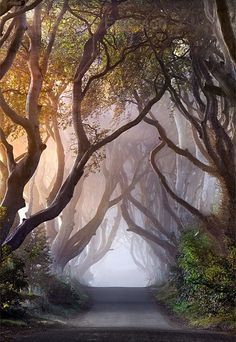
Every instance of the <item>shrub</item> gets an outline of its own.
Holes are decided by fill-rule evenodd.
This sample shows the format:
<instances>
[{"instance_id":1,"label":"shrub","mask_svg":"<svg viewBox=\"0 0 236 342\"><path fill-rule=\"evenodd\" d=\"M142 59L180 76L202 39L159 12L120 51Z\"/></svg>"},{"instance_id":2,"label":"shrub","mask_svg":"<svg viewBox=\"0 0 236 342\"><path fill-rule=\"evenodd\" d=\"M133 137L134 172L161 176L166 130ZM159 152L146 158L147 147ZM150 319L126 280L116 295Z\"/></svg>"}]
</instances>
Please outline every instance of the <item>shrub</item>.
<instances>
[{"instance_id":1,"label":"shrub","mask_svg":"<svg viewBox=\"0 0 236 342\"><path fill-rule=\"evenodd\" d=\"M177 290L177 296L173 306L174 310L179 313L184 313L193 317L196 317L205 315L210 317L219 314L226 314L234 309L236 295L235 280L235 272L236 270L234 261L236 254L236 248L231 247L227 256L221 256L217 254L212 243L208 236L195 230L184 233L180 241L179 254L177 261L177 266L172 273L172 282Z\"/></svg>"},{"instance_id":2,"label":"shrub","mask_svg":"<svg viewBox=\"0 0 236 342\"><path fill-rule=\"evenodd\" d=\"M39 228L37 232L32 232L34 233L29 234L23 245L15 252L24 260L28 260L25 264L25 273L27 276L29 287L30 292L34 292L43 288L45 283L47 282L51 272L50 270L52 262L48 245L46 239L45 232L43 229Z\"/></svg>"},{"instance_id":3,"label":"shrub","mask_svg":"<svg viewBox=\"0 0 236 342\"><path fill-rule=\"evenodd\" d=\"M51 276L51 278L48 284L47 283L46 295L49 302L55 305L59 305L72 306L76 304L76 303L79 299L79 297L72 287L67 283L53 276Z\"/></svg>"},{"instance_id":4,"label":"shrub","mask_svg":"<svg viewBox=\"0 0 236 342\"><path fill-rule=\"evenodd\" d=\"M7 312L19 306L22 296L21 291L28 286L24 270L25 264L22 258L18 257L16 254L12 254L7 257L1 262L0 269L0 295L1 293L0 307L1 313Z\"/></svg>"},{"instance_id":5,"label":"shrub","mask_svg":"<svg viewBox=\"0 0 236 342\"><path fill-rule=\"evenodd\" d=\"M15 252L6 257L0 266L0 289L1 295L0 302L0 307L1 313L16 317L20 315L32 314L46 312L50 313L53 309L57 313L56 306L66 307L69 310L87 309L88 305L88 297L81 292L81 287L79 283L70 279L67 282L65 279L57 277L51 273L51 258L44 231L40 229L37 233L33 233L28 236L24 244Z\"/></svg>"}]
</instances>

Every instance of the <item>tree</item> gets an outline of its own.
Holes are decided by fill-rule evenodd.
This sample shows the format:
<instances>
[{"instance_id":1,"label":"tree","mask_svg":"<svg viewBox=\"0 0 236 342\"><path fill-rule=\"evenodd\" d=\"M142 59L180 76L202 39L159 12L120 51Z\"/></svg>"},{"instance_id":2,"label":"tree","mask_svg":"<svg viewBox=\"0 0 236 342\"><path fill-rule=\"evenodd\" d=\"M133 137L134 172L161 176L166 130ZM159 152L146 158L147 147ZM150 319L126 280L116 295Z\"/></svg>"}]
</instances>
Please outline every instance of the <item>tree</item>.
<instances>
[{"instance_id":1,"label":"tree","mask_svg":"<svg viewBox=\"0 0 236 342\"><path fill-rule=\"evenodd\" d=\"M15 12L2 21L4 44L2 64L3 75L10 75L14 68L19 73L19 63L26 55L27 63L22 69L26 71L25 83L30 82L27 94L20 94L14 103L12 93L21 90L17 85L12 91L5 76L0 101L2 122L1 141L4 147L1 167L6 180L2 182L5 193L2 204L5 215L1 219L1 242L12 250L17 249L31 231L39 225L56 218L73 198L75 187L82 177L85 167L97 151L143 120L157 128L163 142L182 159L177 158L177 164L185 158L196 167L218 178L225 195L226 208L224 218L219 220L214 215L206 216L200 210L172 191L156 163L155 155L159 147L153 151L151 160L154 168L168 194L166 205L177 225L181 226L182 216L178 218L168 203L170 196L205 223L205 228L211 236L220 241L225 232L229 239L233 240L233 227L235 222L234 151L234 126L232 119L235 85L234 76L227 77L228 69L222 66L222 54L214 39L214 35L204 16L203 6L192 1L188 9L184 4L167 1L165 5L160 2L148 1L145 7L138 2L118 1L92 1L79 7L75 2L66 0L58 3L32 3ZM12 229L18 211L25 206L24 190L38 168L48 135L56 141L58 157L58 168L51 185L48 201L42 210L28 216L16 229ZM146 117L155 103L161 100L167 89L173 103L191 127L197 148L207 160L203 160L174 142L159 122L152 117ZM58 125L68 125L71 120L73 126L76 140L74 164L69 174L65 177L64 154L59 132ZM27 148L21 157L14 156L9 129L13 124L20 127L21 134L27 136ZM116 117L112 122L120 128L113 130L103 130L100 120L114 105L116 110ZM129 123L119 122L121 112L127 110L127 103L137 103L139 111L137 118L131 115ZM72 105L70 120L66 118L68 111L61 105L60 100L65 92L69 93ZM206 26L207 35L201 29L194 31L196 18L187 15L193 10L199 14L198 19ZM128 200L141 209L147 213L145 206L131 195ZM57 234L53 222L48 224L52 241ZM27 6L36 6L32 17L26 14ZM221 117L217 114L220 104L224 107ZM64 51L68 52L68 63L64 63ZM96 124L90 122L93 113L96 117ZM181 127L178 132L179 140L183 136ZM178 169L177 178L182 178ZM9 167L6 173L6 159ZM206 54L204 46L209 46ZM223 223L225 219L228 223L228 227ZM187 186L184 191L189 195ZM165 232L159 224L160 231Z\"/></svg>"},{"instance_id":2,"label":"tree","mask_svg":"<svg viewBox=\"0 0 236 342\"><path fill-rule=\"evenodd\" d=\"M215 32L216 38L217 38L222 50L223 50L225 59L231 58L235 66L236 60L236 38L234 32L234 28L235 22L233 22L234 13L235 9L233 1L228 0L224 1L216 0L212 2L206 0L204 1L205 9L205 13L208 19L212 25Z\"/></svg>"},{"instance_id":3,"label":"tree","mask_svg":"<svg viewBox=\"0 0 236 342\"><path fill-rule=\"evenodd\" d=\"M39 5L35 8L32 23L29 27L28 32L28 37L30 44L30 48L28 58L28 65L31 76L31 83L27 97L26 106L27 117L23 117L16 112L12 107L7 104L3 95L0 98L0 105L5 115L16 124L21 126L27 135L28 143L28 150L22 159L17 163L14 158L11 147L5 142L5 147L8 152L8 162L10 162L10 174L8 180L7 192L2 202L2 207L7 208L5 217L1 221L1 238L4 244L9 246L13 250L17 248L23 241L26 236L37 226L41 223L50 220L58 215L61 211L69 202L73 195L74 187L82 176L84 166L95 151L116 138L126 130L139 123L154 103L160 99L166 88L166 84L157 92L149 102L142 114L103 139L94 144L90 142L84 128L81 115L82 104L89 89L90 84L95 80L102 77L112 70L122 61L126 55L137 49L136 45L126 48L121 55L120 59L111 65L109 53L104 47L105 54L107 58L107 62L103 70L95 75L92 74L84 88L84 84L88 72L97 58L101 44L110 27L115 23L118 18L118 9L120 6L119 2L115 2L111 5L107 3L100 6L102 15L98 20L93 32L89 30L90 36L83 45L82 55L77 64L72 89L72 112L73 124L76 132L78 152L72 171L65 181L56 197L49 207L42 211L28 218L6 239L10 229L14 221L16 214L20 208L24 207L25 203L23 196L23 189L34 173L38 165L42 152L45 148L40 135L39 117L40 113L39 100L43 82L49 66L49 59L60 23L68 8L68 3L66 0L59 10L57 18L51 31L50 38L42 57L40 44L42 37L41 15L44 10L43 6ZM25 22L25 17L19 17L20 23Z\"/></svg>"},{"instance_id":4,"label":"tree","mask_svg":"<svg viewBox=\"0 0 236 342\"><path fill-rule=\"evenodd\" d=\"M78 279L80 283L84 283L87 284L88 282L89 271L91 267L101 260L111 249L113 242L120 224L121 216L118 209L116 215L113 220L110 228L110 226L107 219L104 220L96 234L91 240L86 249L81 255L70 264L73 271L72 275Z\"/></svg>"},{"instance_id":5,"label":"tree","mask_svg":"<svg viewBox=\"0 0 236 342\"><path fill-rule=\"evenodd\" d=\"M151 182L149 184L150 175L142 154L144 153L140 147L141 155L138 160L138 150L135 154L135 162L130 159L129 163L135 164L137 165L133 174L140 173L143 175L136 187L127 192L122 201L121 207L122 215L128 226L127 230L144 237L148 241L157 245L165 250L170 258L174 258L175 252L175 246L170 243L171 235L169 232L170 227L165 228L167 221L163 224L159 220L157 213L158 213L158 202L156 202L152 208L152 194L156 193L156 189L150 188L158 184ZM127 171L123 168L121 176L121 185L124 192L128 187L128 176ZM135 222L139 212L144 218L144 227L142 227ZM160 256L166 263L169 257L165 258L160 251ZM129 207L133 208L132 215L129 209ZM160 199L160 193L156 196ZM141 191L137 191L139 187ZM156 214L152 213L152 209ZM137 200L138 197L142 199ZM141 221L139 217L139 222Z\"/></svg>"},{"instance_id":6,"label":"tree","mask_svg":"<svg viewBox=\"0 0 236 342\"><path fill-rule=\"evenodd\" d=\"M206 43L206 41L200 46L195 46L190 42L190 58L192 65L190 73L192 80L192 85L187 74L184 77L191 85L189 89L192 101L184 95L181 85L177 88L172 84L170 74L160 56L156 53L156 57L161 63L165 76L169 81L168 89L174 103L191 126L195 132L194 137L197 141L197 145L207 160L208 164L200 160L187 150L181 148L168 138L167 134L161 124L157 120L149 118L144 118L145 122L155 126L162 141L152 152L151 157L151 162L155 171L161 180L163 185L170 196L203 222L204 228L212 238L216 240L223 250L224 248L224 243L235 244L235 216L236 210L235 205L236 201L235 176L235 155L234 140L235 140L233 124L230 118L235 108L231 93L236 84L233 78L231 85L227 84L226 89L224 83L226 72L224 68L218 73L220 67L219 56L216 50L209 48L208 52L208 61L203 49ZM222 210L218 216L215 215L207 216L203 214L196 208L172 191L156 162L155 155L166 145L178 154L182 155L203 171L211 174L218 179L223 196L222 201ZM220 94L215 92L215 88L224 89ZM219 82L219 87L214 86L215 82ZM155 52L156 46L152 45ZM225 241L225 236L228 241Z\"/></svg>"}]
</instances>

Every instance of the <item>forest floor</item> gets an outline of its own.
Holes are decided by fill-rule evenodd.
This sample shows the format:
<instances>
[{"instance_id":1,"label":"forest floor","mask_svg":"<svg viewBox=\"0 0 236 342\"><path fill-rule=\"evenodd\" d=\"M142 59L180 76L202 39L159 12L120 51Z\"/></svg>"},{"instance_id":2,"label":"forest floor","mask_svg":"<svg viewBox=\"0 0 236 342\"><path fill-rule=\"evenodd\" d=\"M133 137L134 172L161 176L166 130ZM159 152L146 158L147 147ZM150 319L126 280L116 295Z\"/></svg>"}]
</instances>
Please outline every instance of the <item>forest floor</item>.
<instances>
[{"instance_id":1,"label":"forest floor","mask_svg":"<svg viewBox=\"0 0 236 342\"><path fill-rule=\"evenodd\" d=\"M234 341L233 336L227 334L196 330L192 331L187 327L178 322L168 315L162 307L157 304L152 294L151 289L145 288L86 288L85 290L92 300L93 305L87 312L80 312L77 316L70 319L65 319L61 324L57 323L32 325L29 327L9 328L2 331L2 341L23 341L43 342L52 341L65 342L69 341L118 342L139 342L159 341L166 342L171 341L180 342L213 342Z\"/></svg>"}]
</instances>

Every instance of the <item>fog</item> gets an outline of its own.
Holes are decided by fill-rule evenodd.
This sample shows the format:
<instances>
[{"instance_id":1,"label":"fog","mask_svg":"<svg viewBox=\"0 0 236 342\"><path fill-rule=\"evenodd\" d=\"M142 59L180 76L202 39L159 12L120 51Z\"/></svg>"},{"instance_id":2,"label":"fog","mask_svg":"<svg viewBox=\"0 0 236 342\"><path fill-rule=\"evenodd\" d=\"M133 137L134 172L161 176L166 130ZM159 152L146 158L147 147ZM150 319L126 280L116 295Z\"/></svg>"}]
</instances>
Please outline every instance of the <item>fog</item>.
<instances>
[{"instance_id":1,"label":"fog","mask_svg":"<svg viewBox=\"0 0 236 342\"><path fill-rule=\"evenodd\" d=\"M146 274L141 270L137 266L134 262L132 257L129 251L130 247L127 243L126 247L115 240L113 244L113 249L106 254L102 260L101 260L90 269L93 274L93 278L89 284L90 286L119 287L144 287L148 285L148 280Z\"/></svg>"},{"instance_id":2,"label":"fog","mask_svg":"<svg viewBox=\"0 0 236 342\"><path fill-rule=\"evenodd\" d=\"M76 279L88 286L123 286L140 287L163 282L172 263L172 243L178 238L181 225L191 224L192 216L182 207L178 205L167 195L149 163L149 154L156 144L158 137L155 127L143 123L125 133L114 142L107 145L99 155L92 159L76 189L72 200L59 217L46 223L41 229L45 229L53 261L53 271ZM207 214L212 210L212 203L217 203L219 196L215 179L192 165L189 161L170 150L160 151L158 160L163 172L178 194ZM46 149L42 156L39 167L35 176L26 188L27 209L22 211L20 215L21 219L47 205L47 200L58 173L58 160L55 141L49 137ZM170 100L167 94L152 110L152 115L158 116L159 121L168 132L169 137L179 147L187 149L204 161L204 157L196 146L189 124L179 113L177 109L171 108ZM74 159L73 129L69 127L65 130L60 130L61 140L65 151L64 180L72 166ZM14 141L16 154L24 152L24 138ZM136 116L137 109L132 105L126 108L128 118ZM101 120L103 127L108 127L111 113L105 113ZM159 232L155 229L157 224L161 227Z\"/></svg>"}]
</instances>

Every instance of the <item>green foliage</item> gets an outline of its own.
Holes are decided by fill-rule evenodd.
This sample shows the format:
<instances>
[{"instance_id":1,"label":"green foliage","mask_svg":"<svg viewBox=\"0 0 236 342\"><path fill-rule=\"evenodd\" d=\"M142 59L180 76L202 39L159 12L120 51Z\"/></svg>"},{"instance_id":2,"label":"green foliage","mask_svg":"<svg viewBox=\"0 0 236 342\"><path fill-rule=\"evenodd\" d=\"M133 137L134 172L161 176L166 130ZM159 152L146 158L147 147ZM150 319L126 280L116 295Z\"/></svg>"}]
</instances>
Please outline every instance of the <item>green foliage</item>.
<instances>
[{"instance_id":1,"label":"green foliage","mask_svg":"<svg viewBox=\"0 0 236 342\"><path fill-rule=\"evenodd\" d=\"M17 252L20 257L27 261L25 265L25 273L27 276L30 292L38 289L43 288L44 284L47 282L51 272L50 270L52 262L48 245L46 239L45 232L43 229L39 228L37 232L31 233L27 238L24 244Z\"/></svg>"},{"instance_id":2,"label":"green foliage","mask_svg":"<svg viewBox=\"0 0 236 342\"><path fill-rule=\"evenodd\" d=\"M29 285L29 292L32 297L28 299L29 307L34 309L34 311L50 312L53 308L53 306L71 307L81 307L85 305L84 300L79 290L78 284L72 284L64 279L56 276L51 272L51 267L52 261L44 230L40 229L36 232L29 235L22 248L18 249L18 254L26 260L27 262L24 269Z\"/></svg>"},{"instance_id":3,"label":"green foliage","mask_svg":"<svg viewBox=\"0 0 236 342\"><path fill-rule=\"evenodd\" d=\"M67 282L63 279L58 278L54 276L51 276L49 281L45 288L46 292L46 296L50 304L59 305L73 307L78 306L82 303L82 299L79 294L75 287L69 282Z\"/></svg>"},{"instance_id":4,"label":"green foliage","mask_svg":"<svg viewBox=\"0 0 236 342\"><path fill-rule=\"evenodd\" d=\"M81 290L80 283L76 286L72 282L65 279L51 274L43 285L41 289L41 293L33 298L28 302L27 307L28 311L32 314L40 317L51 316L51 315L56 316L70 317L74 314L78 314L78 310L86 310L90 304L88 298Z\"/></svg>"},{"instance_id":5,"label":"green foliage","mask_svg":"<svg viewBox=\"0 0 236 342\"><path fill-rule=\"evenodd\" d=\"M29 315L40 315L45 313L59 315L64 313L66 308L68 316L79 309L86 309L88 305L88 298L82 293L80 285L75 281L67 281L52 274L51 267L52 262L44 230L40 229L37 233L30 234L23 245L17 251L4 258L0 268L0 290L1 296L0 305L0 311L3 317L12 318Z\"/></svg>"},{"instance_id":6,"label":"green foliage","mask_svg":"<svg viewBox=\"0 0 236 342\"><path fill-rule=\"evenodd\" d=\"M236 294L235 281L236 268L234 262L236 254L236 248L231 248L226 256L222 256L218 255L213 245L208 236L195 230L192 230L185 233L181 238L176 268L173 270L171 282L176 290L176 294L175 298L172 302L172 306L175 312L193 320L205 317L213 317L221 315L223 317L234 311Z\"/></svg>"},{"instance_id":7,"label":"green foliage","mask_svg":"<svg viewBox=\"0 0 236 342\"><path fill-rule=\"evenodd\" d=\"M7 312L13 308L18 306L22 298L21 291L26 288L28 284L26 278L24 270L25 264L23 260L15 254L11 254L11 255L4 259L1 264L0 271L0 292L1 296L0 307L0 312Z\"/></svg>"}]
</instances>

